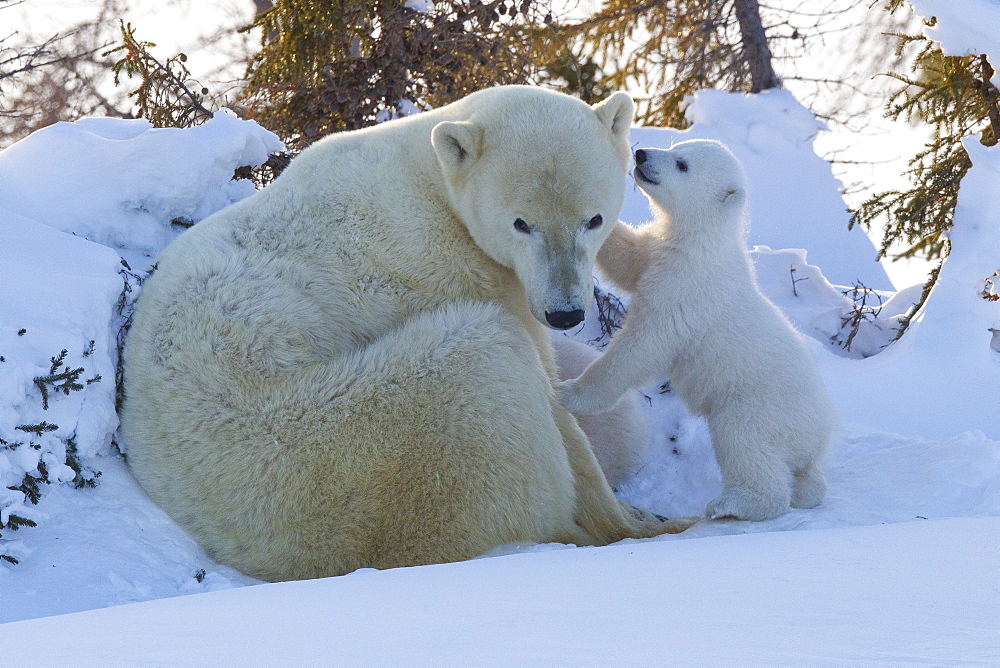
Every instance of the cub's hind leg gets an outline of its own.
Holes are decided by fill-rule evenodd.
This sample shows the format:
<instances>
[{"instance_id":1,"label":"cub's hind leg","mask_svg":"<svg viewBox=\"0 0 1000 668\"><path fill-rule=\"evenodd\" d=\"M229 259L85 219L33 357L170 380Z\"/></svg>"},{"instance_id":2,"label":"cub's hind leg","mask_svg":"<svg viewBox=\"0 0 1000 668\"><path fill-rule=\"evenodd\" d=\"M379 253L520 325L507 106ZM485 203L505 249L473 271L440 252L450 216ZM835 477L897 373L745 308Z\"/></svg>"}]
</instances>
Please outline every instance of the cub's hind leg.
<instances>
[{"instance_id":1,"label":"cub's hind leg","mask_svg":"<svg viewBox=\"0 0 1000 668\"><path fill-rule=\"evenodd\" d=\"M791 502L791 506L795 508L809 509L818 506L825 497L827 489L825 475L814 463L794 473Z\"/></svg>"}]
</instances>

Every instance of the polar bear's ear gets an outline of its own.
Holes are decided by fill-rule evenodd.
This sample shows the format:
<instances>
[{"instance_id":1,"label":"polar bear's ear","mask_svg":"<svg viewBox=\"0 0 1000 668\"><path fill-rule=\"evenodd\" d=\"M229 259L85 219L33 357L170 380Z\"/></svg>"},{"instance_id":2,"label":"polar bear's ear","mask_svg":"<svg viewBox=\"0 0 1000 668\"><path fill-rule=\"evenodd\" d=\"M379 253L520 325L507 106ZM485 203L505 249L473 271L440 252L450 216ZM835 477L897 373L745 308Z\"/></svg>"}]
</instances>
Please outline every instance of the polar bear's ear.
<instances>
[{"instance_id":1,"label":"polar bear's ear","mask_svg":"<svg viewBox=\"0 0 1000 668\"><path fill-rule=\"evenodd\" d=\"M472 122L442 122L436 125L432 131L431 141L439 162L446 174L451 175L474 164L479 158L482 152L483 132L481 128Z\"/></svg>"},{"instance_id":2,"label":"polar bear's ear","mask_svg":"<svg viewBox=\"0 0 1000 668\"><path fill-rule=\"evenodd\" d=\"M634 105L630 96L623 92L616 92L606 99L592 106L599 119L610 131L613 137L627 136L634 115Z\"/></svg>"}]
</instances>

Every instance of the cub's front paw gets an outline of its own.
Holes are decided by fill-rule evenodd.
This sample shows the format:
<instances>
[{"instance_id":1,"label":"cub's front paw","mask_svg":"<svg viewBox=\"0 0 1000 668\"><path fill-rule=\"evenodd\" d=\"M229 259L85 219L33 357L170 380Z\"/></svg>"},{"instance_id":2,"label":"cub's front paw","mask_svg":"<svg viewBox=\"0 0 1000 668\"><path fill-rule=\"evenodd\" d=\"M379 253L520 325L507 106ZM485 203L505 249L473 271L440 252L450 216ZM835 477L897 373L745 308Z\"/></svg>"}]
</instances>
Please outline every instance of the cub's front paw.
<instances>
[{"instance_id":1,"label":"cub's front paw","mask_svg":"<svg viewBox=\"0 0 1000 668\"><path fill-rule=\"evenodd\" d=\"M563 404L571 413L584 415L588 415L600 412L600 407L585 394L579 391L574 380L569 380L558 383L557 388L560 399Z\"/></svg>"}]
</instances>

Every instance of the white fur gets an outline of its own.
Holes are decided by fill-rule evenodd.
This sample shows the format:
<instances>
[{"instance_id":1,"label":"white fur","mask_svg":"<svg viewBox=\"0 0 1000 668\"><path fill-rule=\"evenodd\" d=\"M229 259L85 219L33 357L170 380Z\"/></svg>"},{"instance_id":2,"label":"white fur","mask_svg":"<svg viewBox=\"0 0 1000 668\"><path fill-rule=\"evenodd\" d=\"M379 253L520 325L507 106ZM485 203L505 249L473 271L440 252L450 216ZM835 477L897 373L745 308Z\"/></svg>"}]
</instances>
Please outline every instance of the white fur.
<instances>
[{"instance_id":1,"label":"white fur","mask_svg":"<svg viewBox=\"0 0 1000 668\"><path fill-rule=\"evenodd\" d=\"M612 407L605 411L594 415L574 414L579 425L586 435L597 459L610 485L615 488L633 478L643 465L650 426L643 412L639 392L628 391ZM561 335L555 335L553 341L558 376L560 380L577 378L591 363L600 358L600 353L589 345Z\"/></svg>"},{"instance_id":2,"label":"white fur","mask_svg":"<svg viewBox=\"0 0 1000 668\"><path fill-rule=\"evenodd\" d=\"M563 399L572 412L602 411L627 389L665 376L691 410L707 418L723 479L723 493L707 505L706 516L766 520L787 512L788 507L811 508L822 502L827 485L818 465L830 442L836 418L819 373L801 337L779 311L758 291L745 250L744 209L746 178L736 158L719 142L691 139L666 150L646 149L643 163L637 156L636 181L650 199L656 221L637 230L619 225L598 256L600 267L619 285L634 294L624 328L615 334L604 355L587 368L579 379L562 384Z\"/></svg>"},{"instance_id":3,"label":"white fur","mask_svg":"<svg viewBox=\"0 0 1000 668\"><path fill-rule=\"evenodd\" d=\"M596 544L684 529L690 522L662 522L616 501L576 420L555 400L551 342L543 324L547 312L587 303L593 259L616 218L623 196L631 99L619 93L592 108L568 96L526 87L488 89L435 111L325 139L307 150L269 187L198 224L165 250L144 289L125 351L126 398L121 416L130 467L149 495L219 560L258 578L271 580L331 576L363 567L381 568L465 559L511 541L558 541ZM512 228L518 216L532 225L533 237ZM599 213L608 222L594 230L585 224Z\"/></svg>"}]
</instances>

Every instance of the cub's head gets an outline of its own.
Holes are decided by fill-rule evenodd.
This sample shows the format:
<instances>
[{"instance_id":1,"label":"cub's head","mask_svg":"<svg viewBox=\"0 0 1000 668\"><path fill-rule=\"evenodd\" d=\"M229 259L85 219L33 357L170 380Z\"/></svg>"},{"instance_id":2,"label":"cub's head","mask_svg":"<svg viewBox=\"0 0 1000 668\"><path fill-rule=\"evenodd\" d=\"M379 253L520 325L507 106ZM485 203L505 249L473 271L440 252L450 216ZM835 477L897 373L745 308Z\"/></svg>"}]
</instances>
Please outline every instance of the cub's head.
<instances>
[{"instance_id":1,"label":"cub's head","mask_svg":"<svg viewBox=\"0 0 1000 668\"><path fill-rule=\"evenodd\" d=\"M701 221L738 221L746 199L747 186L745 173L738 159L720 142L709 140L687 140L674 145L668 150L650 148L636 150L633 174L636 182L650 200L654 207L666 212L671 221L679 223L684 220Z\"/></svg>"},{"instance_id":2,"label":"cub's head","mask_svg":"<svg viewBox=\"0 0 1000 668\"><path fill-rule=\"evenodd\" d=\"M513 86L483 90L456 104L467 110L467 120L442 122L433 128L432 143L443 174L451 205L478 246L495 261L513 270L525 289L529 307L539 322L556 329L568 329L582 322L593 293L592 268L599 248L616 223L622 203L629 152L628 134L633 112L632 99L620 92L592 107L566 95L529 87Z\"/></svg>"}]
</instances>

